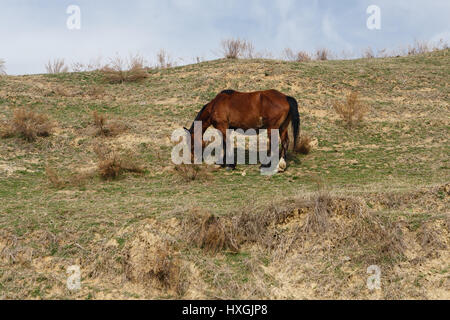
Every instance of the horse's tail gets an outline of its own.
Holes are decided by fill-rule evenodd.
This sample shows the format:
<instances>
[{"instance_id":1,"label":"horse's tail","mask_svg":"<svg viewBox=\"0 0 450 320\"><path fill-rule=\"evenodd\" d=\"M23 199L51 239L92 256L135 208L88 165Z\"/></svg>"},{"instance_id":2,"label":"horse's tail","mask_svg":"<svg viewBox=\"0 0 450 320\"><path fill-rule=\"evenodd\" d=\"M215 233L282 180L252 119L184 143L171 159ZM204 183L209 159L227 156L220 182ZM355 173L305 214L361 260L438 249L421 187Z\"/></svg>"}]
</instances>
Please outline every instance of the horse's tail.
<instances>
[{"instance_id":1,"label":"horse's tail","mask_svg":"<svg viewBox=\"0 0 450 320\"><path fill-rule=\"evenodd\" d=\"M287 100L289 104L290 108L289 110L289 114L291 121L293 129L294 143L294 149L295 151L297 146L300 130L300 118L298 110L298 105L297 101L293 98L289 96L287 96Z\"/></svg>"}]
</instances>

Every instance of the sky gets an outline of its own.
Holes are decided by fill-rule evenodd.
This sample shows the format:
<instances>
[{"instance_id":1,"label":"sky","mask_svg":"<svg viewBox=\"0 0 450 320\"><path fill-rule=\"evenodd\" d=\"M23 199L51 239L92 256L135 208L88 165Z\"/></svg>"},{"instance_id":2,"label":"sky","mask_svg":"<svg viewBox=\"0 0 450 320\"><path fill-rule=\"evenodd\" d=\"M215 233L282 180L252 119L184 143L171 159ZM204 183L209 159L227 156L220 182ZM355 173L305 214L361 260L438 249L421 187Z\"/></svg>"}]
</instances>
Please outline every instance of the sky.
<instances>
[{"instance_id":1,"label":"sky","mask_svg":"<svg viewBox=\"0 0 450 320\"><path fill-rule=\"evenodd\" d=\"M239 38L252 41L257 51L265 53L270 52L274 58L279 58L285 48L312 52L319 48L327 48L337 54L353 57L360 56L369 45L375 50L405 48L416 40L437 42L440 38L450 43L450 1L446 0L304 0L129 0L125 1L97 0L0 0L0 59L5 60L6 72L13 75L22 74L44 73L46 63L51 59L64 58L68 66L76 62L87 63L100 59L105 62L118 55L124 57L134 54L141 54L150 65L155 64L157 52L162 49L169 53L173 61L179 65L194 63L197 57L208 60L220 58L220 41L227 38ZM369 29L366 23L370 15L366 11L371 4L380 7L381 29ZM72 14L65 12L71 4L80 8L80 29L68 29L67 22Z\"/></svg>"}]
</instances>

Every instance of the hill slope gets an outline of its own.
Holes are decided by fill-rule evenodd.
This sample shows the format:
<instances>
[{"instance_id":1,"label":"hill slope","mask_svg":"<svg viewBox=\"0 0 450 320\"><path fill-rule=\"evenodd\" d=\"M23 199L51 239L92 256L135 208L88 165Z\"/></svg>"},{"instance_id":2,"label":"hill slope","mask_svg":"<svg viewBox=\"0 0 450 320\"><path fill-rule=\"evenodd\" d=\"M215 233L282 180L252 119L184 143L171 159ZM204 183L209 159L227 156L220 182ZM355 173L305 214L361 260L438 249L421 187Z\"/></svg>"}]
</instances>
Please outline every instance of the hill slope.
<instances>
[{"instance_id":1,"label":"hill slope","mask_svg":"<svg viewBox=\"0 0 450 320\"><path fill-rule=\"evenodd\" d=\"M267 60L220 60L162 70L151 70L149 78L140 83L107 84L98 72L0 78L0 120L10 119L15 108L24 107L49 115L57 124L54 134L30 144L17 137L0 139L0 253L0 297L90 298L121 297L152 298L161 297L304 298L429 297L448 298L448 241L449 123L449 98L450 50L444 50L425 55L395 58L296 63ZM307 156L291 156L287 172L271 177L260 176L257 166L239 166L234 173L210 169L204 177L187 183L170 162L171 145L169 138L174 129L190 125L199 109L219 92L228 88L245 91L274 88L298 99L301 118L301 131L318 140L318 146ZM294 231L297 226L305 227L305 217L318 211L309 201L317 200L317 180L330 191L329 215L338 215L357 200L357 206L395 234L399 230L404 248L388 258L382 254L368 257L364 243L357 243L357 250L342 239L343 246L330 250L322 233L300 241ZM267 221L263 231L275 237L290 236L274 247L246 236L239 237L239 254L221 250L214 254L206 253L194 244L186 247L186 218L205 211L221 217L224 230L243 218L243 214L262 214L267 211L287 214L288 222ZM146 166L145 174L126 174L118 180L104 181L96 175L98 145L124 153L133 152ZM352 130L345 129L331 107L333 100L343 98L348 90L356 90L370 109L363 124ZM159 281L158 271L147 269L153 258L141 253L159 245L168 246L177 277L170 267L166 271L169 284ZM129 129L114 137L94 136L92 122L93 110L126 124ZM373 293L364 286L368 263L385 266L389 272L382 291ZM70 292L65 288L66 266L81 265L83 281L82 291ZM50 182L47 166L66 180L83 173L89 178L56 189ZM332 224L346 230L346 223L337 218ZM309 247L304 241L320 243L320 247ZM362 261L351 255L361 250ZM290 241L294 244L283 249L278 246ZM423 240L423 234L432 235L429 241Z\"/></svg>"}]
</instances>

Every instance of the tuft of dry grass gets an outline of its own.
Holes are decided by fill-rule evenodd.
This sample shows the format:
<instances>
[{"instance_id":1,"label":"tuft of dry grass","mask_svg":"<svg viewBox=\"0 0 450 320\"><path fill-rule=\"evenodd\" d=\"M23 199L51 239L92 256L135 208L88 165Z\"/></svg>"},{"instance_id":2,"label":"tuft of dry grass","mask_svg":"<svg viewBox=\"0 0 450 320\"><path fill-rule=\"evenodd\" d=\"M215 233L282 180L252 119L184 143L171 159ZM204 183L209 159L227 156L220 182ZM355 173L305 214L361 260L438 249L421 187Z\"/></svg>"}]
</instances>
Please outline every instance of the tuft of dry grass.
<instances>
[{"instance_id":1,"label":"tuft of dry grass","mask_svg":"<svg viewBox=\"0 0 450 320\"><path fill-rule=\"evenodd\" d=\"M127 60L120 57L116 57L110 60L110 63L102 68L101 72L106 80L110 83L116 84L117 83L132 82L136 82L141 81L149 77L147 70L144 66L144 59L138 55L133 55Z\"/></svg>"},{"instance_id":2,"label":"tuft of dry grass","mask_svg":"<svg viewBox=\"0 0 450 320\"><path fill-rule=\"evenodd\" d=\"M88 88L87 93L89 96L96 97L102 97L105 93L105 88L102 86L97 85L93 85Z\"/></svg>"},{"instance_id":3,"label":"tuft of dry grass","mask_svg":"<svg viewBox=\"0 0 450 320\"><path fill-rule=\"evenodd\" d=\"M198 210L193 210L183 222L183 227L188 241L210 253L216 253L222 250L228 250L236 253L239 249L238 241L228 223L226 224L218 217L206 212Z\"/></svg>"},{"instance_id":4,"label":"tuft of dry grass","mask_svg":"<svg viewBox=\"0 0 450 320\"><path fill-rule=\"evenodd\" d=\"M345 123L348 128L350 128L361 122L368 111L367 106L360 101L358 92L352 91L348 93L348 94L344 103L336 101L333 104L333 108L336 112L342 119Z\"/></svg>"},{"instance_id":5,"label":"tuft of dry grass","mask_svg":"<svg viewBox=\"0 0 450 320\"><path fill-rule=\"evenodd\" d=\"M96 111L95 110L92 114L93 120L94 125L96 129L96 135L105 136L116 136L123 132L127 130L127 126L122 123L115 121L111 122L107 119L106 115L100 114Z\"/></svg>"},{"instance_id":6,"label":"tuft of dry grass","mask_svg":"<svg viewBox=\"0 0 450 320\"><path fill-rule=\"evenodd\" d=\"M254 45L250 41L244 40L238 38L236 39L226 39L222 40L221 45L221 49L223 56L227 59L231 59L246 58L251 59L254 55Z\"/></svg>"},{"instance_id":7,"label":"tuft of dry grass","mask_svg":"<svg viewBox=\"0 0 450 320\"><path fill-rule=\"evenodd\" d=\"M163 69L172 67L175 65L170 56L164 49L161 49L157 54L157 68Z\"/></svg>"},{"instance_id":8,"label":"tuft of dry grass","mask_svg":"<svg viewBox=\"0 0 450 320\"><path fill-rule=\"evenodd\" d=\"M2 138L11 137L17 135L21 136L26 140L30 142L35 141L37 137L48 137L51 133L54 127L54 125L45 114L38 114L30 110L27 110L24 108L15 109L12 120L3 124L0 134Z\"/></svg>"},{"instance_id":9,"label":"tuft of dry grass","mask_svg":"<svg viewBox=\"0 0 450 320\"><path fill-rule=\"evenodd\" d=\"M115 179L119 177L126 172L139 173L143 173L145 169L143 165L138 160L136 156L130 152L121 154L119 154L115 151L108 150L105 146L98 145L94 147L95 154L96 153L99 160L97 166L99 175L102 179L107 180Z\"/></svg>"},{"instance_id":10,"label":"tuft of dry grass","mask_svg":"<svg viewBox=\"0 0 450 320\"><path fill-rule=\"evenodd\" d=\"M64 59L55 59L53 60L49 60L45 66L47 73L52 74L64 73L68 72L68 68L65 64L65 63Z\"/></svg>"},{"instance_id":11,"label":"tuft of dry grass","mask_svg":"<svg viewBox=\"0 0 450 320\"><path fill-rule=\"evenodd\" d=\"M199 180L205 180L209 178L210 176L210 170L205 165L189 164L181 164L176 166L175 165L174 170L183 181L188 182Z\"/></svg>"},{"instance_id":12,"label":"tuft of dry grass","mask_svg":"<svg viewBox=\"0 0 450 320\"><path fill-rule=\"evenodd\" d=\"M315 53L316 60L323 61L329 60L331 55L331 53L328 49L324 48L321 48L316 50L316 55Z\"/></svg>"},{"instance_id":13,"label":"tuft of dry grass","mask_svg":"<svg viewBox=\"0 0 450 320\"><path fill-rule=\"evenodd\" d=\"M312 140L308 135L301 135L298 143L296 146L296 150L294 150L298 153L306 155L309 154L312 148L311 144Z\"/></svg>"},{"instance_id":14,"label":"tuft of dry grass","mask_svg":"<svg viewBox=\"0 0 450 320\"><path fill-rule=\"evenodd\" d=\"M45 169L46 176L52 186L57 189L62 189L66 187L79 187L84 185L94 174L90 172L82 173L76 173L66 177L61 176L55 169L47 165Z\"/></svg>"}]
</instances>

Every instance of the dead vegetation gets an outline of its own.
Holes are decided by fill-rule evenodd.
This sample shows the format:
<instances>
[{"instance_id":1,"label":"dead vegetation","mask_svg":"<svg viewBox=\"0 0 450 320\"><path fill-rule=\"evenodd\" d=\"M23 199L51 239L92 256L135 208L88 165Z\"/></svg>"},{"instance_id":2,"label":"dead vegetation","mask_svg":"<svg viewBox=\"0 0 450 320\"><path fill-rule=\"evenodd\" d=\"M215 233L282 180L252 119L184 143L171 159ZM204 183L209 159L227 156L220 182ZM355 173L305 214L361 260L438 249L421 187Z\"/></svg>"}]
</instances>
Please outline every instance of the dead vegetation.
<instances>
[{"instance_id":1,"label":"dead vegetation","mask_svg":"<svg viewBox=\"0 0 450 320\"><path fill-rule=\"evenodd\" d=\"M82 187L94 176L94 172L82 172L72 173L65 175L63 175L54 168L46 165L45 172L46 176L51 186L57 189L62 189L68 187Z\"/></svg>"},{"instance_id":2,"label":"dead vegetation","mask_svg":"<svg viewBox=\"0 0 450 320\"><path fill-rule=\"evenodd\" d=\"M200 248L201 248L208 252L215 253L224 250L229 250L233 252L238 252L238 244L236 239L229 224L224 224L220 218L206 212L199 210L193 210L184 221L183 229L187 240Z\"/></svg>"},{"instance_id":3,"label":"dead vegetation","mask_svg":"<svg viewBox=\"0 0 450 320\"><path fill-rule=\"evenodd\" d=\"M296 146L296 150L294 150L298 153L306 155L310 153L312 148L312 141L311 137L305 134L302 134Z\"/></svg>"},{"instance_id":4,"label":"dead vegetation","mask_svg":"<svg viewBox=\"0 0 450 320\"><path fill-rule=\"evenodd\" d=\"M325 61L330 59L331 55L331 51L325 48L319 48L321 49L317 49L316 52L315 56L316 60L321 61Z\"/></svg>"},{"instance_id":5,"label":"dead vegetation","mask_svg":"<svg viewBox=\"0 0 450 320\"><path fill-rule=\"evenodd\" d=\"M334 101L333 108L335 111L341 118L345 123L346 127L351 128L360 123L363 119L366 114L367 114L368 110L367 106L361 102L358 92L354 91L350 91L347 95L345 102Z\"/></svg>"},{"instance_id":6,"label":"dead vegetation","mask_svg":"<svg viewBox=\"0 0 450 320\"><path fill-rule=\"evenodd\" d=\"M222 40L221 45L221 49L223 56L227 59L234 59L243 58L252 59L254 55L254 47L251 41L238 39L226 39Z\"/></svg>"},{"instance_id":7,"label":"dead vegetation","mask_svg":"<svg viewBox=\"0 0 450 320\"><path fill-rule=\"evenodd\" d=\"M183 296L188 287L187 270L183 265L181 260L174 251L170 243L161 236L150 229L143 229L138 235L125 249L125 273L128 279L141 285L156 288L170 292L172 292L177 296Z\"/></svg>"},{"instance_id":8,"label":"dead vegetation","mask_svg":"<svg viewBox=\"0 0 450 320\"><path fill-rule=\"evenodd\" d=\"M170 68L176 65L173 62L171 57L167 52L166 50L162 49L157 53L157 65L156 67L160 69Z\"/></svg>"},{"instance_id":9,"label":"dead vegetation","mask_svg":"<svg viewBox=\"0 0 450 320\"><path fill-rule=\"evenodd\" d=\"M12 119L3 123L2 128L0 131L0 136L4 138L15 136L19 136L30 142L34 141L39 137L48 137L52 132L54 125L45 114L39 114L34 112L34 111L23 108L19 108L14 111Z\"/></svg>"},{"instance_id":10,"label":"dead vegetation","mask_svg":"<svg viewBox=\"0 0 450 320\"><path fill-rule=\"evenodd\" d=\"M50 74L54 74L65 73L69 71L68 67L65 64L65 60L63 59L56 59L52 60L49 60L45 66L46 71Z\"/></svg>"},{"instance_id":11,"label":"dead vegetation","mask_svg":"<svg viewBox=\"0 0 450 320\"><path fill-rule=\"evenodd\" d=\"M109 137L116 136L126 131L127 130L127 126L121 122L115 121L109 121L106 115L100 114L95 110L92 114L93 119L93 123L96 129L95 134L96 136L100 136Z\"/></svg>"},{"instance_id":12,"label":"dead vegetation","mask_svg":"<svg viewBox=\"0 0 450 320\"><path fill-rule=\"evenodd\" d=\"M124 173L129 172L142 174L145 170L144 166L140 162L137 158L136 155L131 152L126 152L121 154L116 151L108 149L106 146L96 145L94 150L99 160L97 166L100 177L105 180L117 179Z\"/></svg>"},{"instance_id":13,"label":"dead vegetation","mask_svg":"<svg viewBox=\"0 0 450 320\"><path fill-rule=\"evenodd\" d=\"M286 48L283 53L284 58L288 61L303 62L311 61L312 59L310 54L305 51L299 51L296 53L293 52L292 49L288 48Z\"/></svg>"},{"instance_id":14,"label":"dead vegetation","mask_svg":"<svg viewBox=\"0 0 450 320\"><path fill-rule=\"evenodd\" d=\"M181 165L176 165L174 168L174 172L185 182L208 180L211 176L211 169L207 167L209 166L204 165L192 164L179 164Z\"/></svg>"},{"instance_id":15,"label":"dead vegetation","mask_svg":"<svg viewBox=\"0 0 450 320\"><path fill-rule=\"evenodd\" d=\"M138 55L133 55L128 59L124 59L120 57L116 57L110 60L110 63L105 66L100 70L106 80L110 83L115 84L120 84L126 82L136 82L141 81L149 77L147 70L144 66L144 58Z\"/></svg>"}]
</instances>

